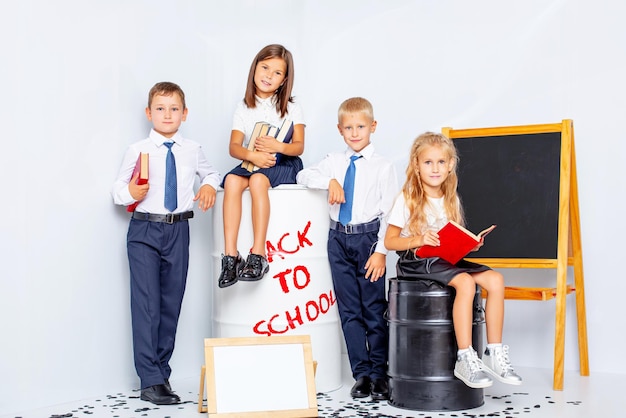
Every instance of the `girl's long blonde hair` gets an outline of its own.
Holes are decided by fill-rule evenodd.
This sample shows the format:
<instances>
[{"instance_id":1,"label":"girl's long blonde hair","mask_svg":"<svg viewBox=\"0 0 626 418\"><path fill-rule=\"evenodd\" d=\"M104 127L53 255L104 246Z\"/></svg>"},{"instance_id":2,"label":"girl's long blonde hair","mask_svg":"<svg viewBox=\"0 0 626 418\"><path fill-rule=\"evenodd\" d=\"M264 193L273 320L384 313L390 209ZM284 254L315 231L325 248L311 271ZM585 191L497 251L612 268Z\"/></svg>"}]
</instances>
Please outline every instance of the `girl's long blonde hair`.
<instances>
[{"instance_id":1,"label":"girl's long blonde hair","mask_svg":"<svg viewBox=\"0 0 626 418\"><path fill-rule=\"evenodd\" d=\"M451 139L441 134L430 132L425 132L416 138L411 148L408 166L406 170L406 181L403 186L402 190L410 216L407 223L409 231L414 235L422 235L427 225L425 210L428 200L420 179L418 160L421 153L428 147L436 146L441 148L449 160L453 162L453 167L445 181L441 186L444 199L444 208L448 219L464 225L463 213L457 193L458 178L457 169L459 159L457 151Z\"/></svg>"}]
</instances>

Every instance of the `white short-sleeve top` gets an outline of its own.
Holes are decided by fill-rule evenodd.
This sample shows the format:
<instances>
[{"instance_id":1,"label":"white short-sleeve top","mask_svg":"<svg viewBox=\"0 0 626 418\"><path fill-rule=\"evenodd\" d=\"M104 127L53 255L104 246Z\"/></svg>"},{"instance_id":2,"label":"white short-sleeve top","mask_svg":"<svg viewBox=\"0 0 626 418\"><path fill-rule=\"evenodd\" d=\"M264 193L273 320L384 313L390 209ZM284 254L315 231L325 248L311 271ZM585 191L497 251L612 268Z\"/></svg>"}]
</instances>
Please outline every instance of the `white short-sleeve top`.
<instances>
[{"instance_id":1,"label":"white short-sleeve top","mask_svg":"<svg viewBox=\"0 0 626 418\"><path fill-rule=\"evenodd\" d=\"M266 122L275 126L280 127L285 119L289 118L293 121L294 125L301 124L305 124L302 108L297 102L289 102L287 108L287 113L282 119L276 109L276 97L273 96L266 99L256 98L256 108L248 108L243 100L238 103L233 118L232 130L237 130L243 132L245 136L243 146L247 147L251 134L257 122Z\"/></svg>"},{"instance_id":2,"label":"white short-sleeve top","mask_svg":"<svg viewBox=\"0 0 626 418\"><path fill-rule=\"evenodd\" d=\"M444 198L434 198L428 197L428 203L425 207L427 226L421 233L423 234L428 229L436 231L440 230L448 221L448 220L444 207ZM403 193L399 193L389 214L388 220L388 224L402 228L400 236L407 237L414 235L409 230L407 225L410 215Z\"/></svg>"}]
</instances>

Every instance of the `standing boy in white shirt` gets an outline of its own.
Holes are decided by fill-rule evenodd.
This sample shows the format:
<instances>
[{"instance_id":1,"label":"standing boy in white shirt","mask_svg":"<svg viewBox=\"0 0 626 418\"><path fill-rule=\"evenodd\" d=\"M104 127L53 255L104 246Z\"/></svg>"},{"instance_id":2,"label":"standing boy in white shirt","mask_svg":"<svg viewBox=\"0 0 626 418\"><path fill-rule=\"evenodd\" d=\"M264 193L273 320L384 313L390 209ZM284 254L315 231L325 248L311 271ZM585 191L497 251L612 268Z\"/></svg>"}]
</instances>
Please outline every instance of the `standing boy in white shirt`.
<instances>
[{"instance_id":1,"label":"standing boy in white shirt","mask_svg":"<svg viewBox=\"0 0 626 418\"><path fill-rule=\"evenodd\" d=\"M177 326L186 284L189 256L189 230L188 219L192 218L194 202L198 202L199 209L205 211L214 205L220 178L219 174L208 162L199 144L183 137L178 131L188 112L183 91L178 85L170 82L161 82L153 86L149 93L146 115L153 125L149 137L130 145L125 155L116 181L111 192L115 203L126 206L138 202L130 221L127 237L127 248L130 272L131 308L134 356L135 367L141 381L141 399L160 405L180 403L180 398L172 390L169 383L171 371L169 361L173 353ZM149 174L148 183L140 185L136 184L138 174L131 177L139 153L149 153ZM201 180L201 186L194 196L194 183L196 176ZM172 173L171 179L175 187L165 187Z\"/></svg>"},{"instance_id":2,"label":"standing boy in white shirt","mask_svg":"<svg viewBox=\"0 0 626 418\"><path fill-rule=\"evenodd\" d=\"M356 381L350 392L355 399L371 396L373 400L385 400L389 397L387 378L388 340L388 328L384 315L387 308L385 289L385 271L387 250L384 246L384 238L387 226L385 218L391 208L398 191L397 179L392 162L376 153L369 139L377 126L371 103L364 98L356 97L345 100L340 106L338 113L338 129L348 147L345 151L329 154L319 163L298 173L297 182L311 188L328 190L330 225L328 244L328 256L345 340L353 376ZM346 174L351 165L354 170L354 182L347 180Z\"/></svg>"}]
</instances>

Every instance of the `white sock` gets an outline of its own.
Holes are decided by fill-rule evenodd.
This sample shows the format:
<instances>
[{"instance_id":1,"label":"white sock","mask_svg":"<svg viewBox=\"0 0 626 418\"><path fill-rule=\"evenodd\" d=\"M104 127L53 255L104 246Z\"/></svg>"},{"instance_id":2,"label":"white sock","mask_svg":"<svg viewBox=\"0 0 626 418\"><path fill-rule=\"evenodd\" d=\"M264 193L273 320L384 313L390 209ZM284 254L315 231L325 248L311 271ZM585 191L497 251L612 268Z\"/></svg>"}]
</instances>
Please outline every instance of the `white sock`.
<instances>
[{"instance_id":1,"label":"white sock","mask_svg":"<svg viewBox=\"0 0 626 418\"><path fill-rule=\"evenodd\" d=\"M502 347L502 343L494 343L492 344L487 344L487 349L492 350L499 347Z\"/></svg>"},{"instance_id":2,"label":"white sock","mask_svg":"<svg viewBox=\"0 0 626 418\"><path fill-rule=\"evenodd\" d=\"M469 352L470 348L471 350L472 348L470 345L468 348L464 349L459 349L457 353L458 356L460 356L464 354L465 353Z\"/></svg>"}]
</instances>

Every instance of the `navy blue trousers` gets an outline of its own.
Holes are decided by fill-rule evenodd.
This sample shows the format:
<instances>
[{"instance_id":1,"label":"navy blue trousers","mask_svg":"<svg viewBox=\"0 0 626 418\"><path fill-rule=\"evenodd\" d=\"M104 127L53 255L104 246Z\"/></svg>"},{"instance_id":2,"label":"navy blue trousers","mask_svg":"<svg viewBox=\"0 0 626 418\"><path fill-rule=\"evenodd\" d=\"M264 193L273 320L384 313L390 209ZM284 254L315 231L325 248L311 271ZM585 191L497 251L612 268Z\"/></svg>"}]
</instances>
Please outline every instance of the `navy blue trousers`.
<instances>
[{"instance_id":1,"label":"navy blue trousers","mask_svg":"<svg viewBox=\"0 0 626 418\"><path fill-rule=\"evenodd\" d=\"M177 326L186 284L189 255L189 229L188 220L171 224L131 219L127 236L127 248L130 271L130 282L132 329L135 367L143 388L163 383L171 374L169 362L174 349Z\"/></svg>"},{"instance_id":2,"label":"navy blue trousers","mask_svg":"<svg viewBox=\"0 0 626 418\"><path fill-rule=\"evenodd\" d=\"M339 312L353 377L358 379L367 375L373 379L386 377L388 354L388 326L384 316L387 306L385 291L385 275L374 283L365 278L365 265L378 239L377 232L358 234L346 234L330 229L328 243L328 255Z\"/></svg>"}]
</instances>

